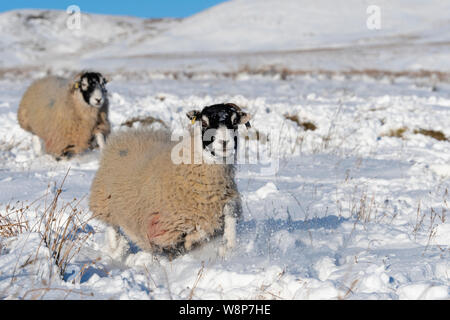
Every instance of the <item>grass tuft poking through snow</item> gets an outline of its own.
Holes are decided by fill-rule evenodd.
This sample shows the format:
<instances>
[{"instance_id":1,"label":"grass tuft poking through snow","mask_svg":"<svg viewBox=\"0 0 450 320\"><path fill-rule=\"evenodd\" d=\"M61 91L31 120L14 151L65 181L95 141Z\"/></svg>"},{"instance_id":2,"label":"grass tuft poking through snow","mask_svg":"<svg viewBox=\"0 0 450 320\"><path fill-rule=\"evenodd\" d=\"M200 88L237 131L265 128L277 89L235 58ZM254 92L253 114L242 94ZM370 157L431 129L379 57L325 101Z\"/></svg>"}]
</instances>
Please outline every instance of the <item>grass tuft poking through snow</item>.
<instances>
[{"instance_id":1,"label":"grass tuft poking through snow","mask_svg":"<svg viewBox=\"0 0 450 320\"><path fill-rule=\"evenodd\" d=\"M415 129L414 132L416 134L420 134L431 137L439 141L449 141L446 137L444 133L441 131L432 130L422 129Z\"/></svg>"},{"instance_id":2,"label":"grass tuft poking through snow","mask_svg":"<svg viewBox=\"0 0 450 320\"><path fill-rule=\"evenodd\" d=\"M67 267L78 254L85 243L92 235L91 228L88 224L90 217L80 205L81 200L64 201L60 199L69 170L59 186L54 185L53 189L49 186L43 196L27 205L23 202L17 202L13 205L9 204L0 211L0 239L4 242L25 240L25 244L29 241L32 247L34 242L34 252L29 253L24 246L20 250L11 280L11 286L15 283L18 275L30 266L37 268L37 275L28 275L31 281L44 286L43 288L28 288L21 298L25 299L29 298L34 299L43 298L48 292L55 291L69 294L74 293L74 289L51 288L51 282L55 280L52 269L58 272L57 278L63 279L67 271ZM93 260L80 270L78 278L82 277L87 265L97 263ZM16 295L6 288L0 295ZM39 270L46 270L50 270L41 274ZM53 197L49 203L47 198ZM85 294L79 291L80 296ZM31 280L37 276L37 280ZM39 209L43 205L43 210Z\"/></svg>"},{"instance_id":3,"label":"grass tuft poking through snow","mask_svg":"<svg viewBox=\"0 0 450 320\"><path fill-rule=\"evenodd\" d=\"M65 181L69 170L60 185L55 191L54 197L49 205L45 209L38 226L39 233L41 234L43 244L50 250L53 259L59 270L61 277L63 277L69 264L76 254L78 254L83 245L93 233L87 229L89 219L83 220L86 215L79 205L81 200L74 199L73 201L60 203L60 196L62 192Z\"/></svg>"},{"instance_id":4,"label":"grass tuft poking through snow","mask_svg":"<svg viewBox=\"0 0 450 320\"><path fill-rule=\"evenodd\" d=\"M313 123L309 121L301 121L298 116L299 115L287 115L283 116L288 120L295 122L299 127L303 128L303 130L308 131L308 130L315 131L317 128L317 126Z\"/></svg>"},{"instance_id":5,"label":"grass tuft poking through snow","mask_svg":"<svg viewBox=\"0 0 450 320\"><path fill-rule=\"evenodd\" d=\"M24 206L24 204L20 202L16 202L15 206L7 205L4 209L0 211L0 237L8 238L17 236L22 233L30 231L29 221L26 216L26 213L30 206Z\"/></svg>"}]
</instances>

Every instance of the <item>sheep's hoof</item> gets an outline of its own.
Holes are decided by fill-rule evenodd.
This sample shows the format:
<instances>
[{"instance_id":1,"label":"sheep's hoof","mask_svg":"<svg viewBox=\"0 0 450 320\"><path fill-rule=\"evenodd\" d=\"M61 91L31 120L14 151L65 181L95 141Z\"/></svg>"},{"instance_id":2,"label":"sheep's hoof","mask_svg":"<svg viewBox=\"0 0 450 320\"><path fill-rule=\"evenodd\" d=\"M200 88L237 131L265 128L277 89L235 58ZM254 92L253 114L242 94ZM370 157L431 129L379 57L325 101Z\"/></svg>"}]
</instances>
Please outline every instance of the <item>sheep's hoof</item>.
<instances>
[{"instance_id":1,"label":"sheep's hoof","mask_svg":"<svg viewBox=\"0 0 450 320\"><path fill-rule=\"evenodd\" d=\"M229 252L229 250L226 245L221 245L218 250L218 254L220 258L226 258Z\"/></svg>"},{"instance_id":2,"label":"sheep's hoof","mask_svg":"<svg viewBox=\"0 0 450 320\"><path fill-rule=\"evenodd\" d=\"M218 249L218 253L219 257L224 258L225 258L230 255L235 246L233 243L231 243L227 242L220 245Z\"/></svg>"},{"instance_id":3,"label":"sheep's hoof","mask_svg":"<svg viewBox=\"0 0 450 320\"><path fill-rule=\"evenodd\" d=\"M122 261L126 255L129 249L129 245L127 239L120 234L118 229L113 227L108 227L106 233L108 252L112 259Z\"/></svg>"},{"instance_id":4,"label":"sheep's hoof","mask_svg":"<svg viewBox=\"0 0 450 320\"><path fill-rule=\"evenodd\" d=\"M191 250L205 240L208 240L208 236L204 230L203 230L198 226L196 226L195 231L193 231L188 234L184 237L184 246L187 252Z\"/></svg>"},{"instance_id":5,"label":"sheep's hoof","mask_svg":"<svg viewBox=\"0 0 450 320\"><path fill-rule=\"evenodd\" d=\"M36 156L42 156L44 153L45 147L44 143L42 139L35 135L34 134L32 138L33 150Z\"/></svg>"}]
</instances>

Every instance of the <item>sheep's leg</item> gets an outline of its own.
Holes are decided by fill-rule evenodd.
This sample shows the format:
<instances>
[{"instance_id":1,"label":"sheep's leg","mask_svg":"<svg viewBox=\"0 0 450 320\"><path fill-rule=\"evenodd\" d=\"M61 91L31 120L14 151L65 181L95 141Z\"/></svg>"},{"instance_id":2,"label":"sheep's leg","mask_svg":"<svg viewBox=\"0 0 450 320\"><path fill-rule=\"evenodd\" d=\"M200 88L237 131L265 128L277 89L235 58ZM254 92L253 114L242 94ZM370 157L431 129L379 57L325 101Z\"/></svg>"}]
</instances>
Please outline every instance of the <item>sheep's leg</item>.
<instances>
[{"instance_id":1,"label":"sheep's leg","mask_svg":"<svg viewBox=\"0 0 450 320\"><path fill-rule=\"evenodd\" d=\"M230 250L234 248L236 244L236 217L230 215L226 215L224 218L224 222L225 226L224 229L223 242L224 242L223 246L224 246L226 250Z\"/></svg>"},{"instance_id":2,"label":"sheep's leg","mask_svg":"<svg viewBox=\"0 0 450 320\"><path fill-rule=\"evenodd\" d=\"M97 144L98 145L100 150L104 150L103 149L105 146L105 139L104 135L100 132L97 132L95 135L95 137Z\"/></svg>"},{"instance_id":3,"label":"sheep's leg","mask_svg":"<svg viewBox=\"0 0 450 320\"><path fill-rule=\"evenodd\" d=\"M40 156L44 154L44 143L42 139L36 135L33 135L32 140L33 150L36 156Z\"/></svg>"},{"instance_id":4,"label":"sheep's leg","mask_svg":"<svg viewBox=\"0 0 450 320\"><path fill-rule=\"evenodd\" d=\"M206 238L207 238L207 235L205 231L203 230L198 226L197 225L195 231L192 232L188 234L185 238L184 246L187 251L191 250L193 245L196 243L197 243Z\"/></svg>"},{"instance_id":5,"label":"sheep's leg","mask_svg":"<svg viewBox=\"0 0 450 320\"><path fill-rule=\"evenodd\" d=\"M121 261L123 260L126 254L129 249L129 244L127 240L119 232L119 228L117 227L108 226L106 232L106 239L108 252L113 259Z\"/></svg>"},{"instance_id":6,"label":"sheep's leg","mask_svg":"<svg viewBox=\"0 0 450 320\"><path fill-rule=\"evenodd\" d=\"M224 226L223 243L219 249L219 255L223 257L236 246L236 225L237 219L240 215L240 202L236 199L225 204L223 211L224 219Z\"/></svg>"}]
</instances>

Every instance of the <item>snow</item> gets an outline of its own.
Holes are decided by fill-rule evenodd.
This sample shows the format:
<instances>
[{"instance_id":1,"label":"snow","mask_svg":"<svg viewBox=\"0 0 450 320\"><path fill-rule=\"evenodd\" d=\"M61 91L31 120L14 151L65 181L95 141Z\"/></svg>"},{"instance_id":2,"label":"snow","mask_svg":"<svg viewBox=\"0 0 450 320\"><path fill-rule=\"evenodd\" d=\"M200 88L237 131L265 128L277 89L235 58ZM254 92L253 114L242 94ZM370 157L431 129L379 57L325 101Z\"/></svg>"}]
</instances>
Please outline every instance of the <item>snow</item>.
<instances>
[{"instance_id":1,"label":"snow","mask_svg":"<svg viewBox=\"0 0 450 320\"><path fill-rule=\"evenodd\" d=\"M445 246L449 246L450 244L450 226L448 225L442 224L437 226L435 232L436 232L435 237L435 243L441 245Z\"/></svg>"},{"instance_id":2,"label":"snow","mask_svg":"<svg viewBox=\"0 0 450 320\"><path fill-rule=\"evenodd\" d=\"M279 50L311 49L337 47L358 44L376 44L388 41L394 42L402 36L433 33L438 29L448 27L448 12L450 6L447 2L439 7L444 11L437 11L435 5L439 2L432 2L425 5L422 1L377 1L376 5L382 10L382 23L379 32L374 32L367 28L367 9L374 1L348 0L320 0L313 2L308 1L286 0L279 1L273 0L260 1L256 0L238 0L224 3L186 19L183 22L147 43L141 44L133 53L142 50L149 52L237 52ZM207 27L208 33L203 32Z\"/></svg>"},{"instance_id":3,"label":"snow","mask_svg":"<svg viewBox=\"0 0 450 320\"><path fill-rule=\"evenodd\" d=\"M0 41L0 149L0 215L21 223L28 220L28 227L12 235L0 233L0 299L449 299L450 249L449 195L450 133L450 88L448 78L430 75L417 76L407 73L414 69L448 72L448 3L415 1L379 2L386 18L376 36L365 27L367 2L354 0L351 7L325 0L314 2L285 0L273 8L274 1L237 0L228 2L184 20L149 21L136 18L84 15L86 28L75 35L59 27L65 20L62 12L16 11L0 14L0 25L5 34ZM195 108L226 101L243 106L252 116L252 127L268 140L259 145L249 141L250 156L263 156L260 163L237 165L237 184L243 200L243 217L237 226L237 246L225 259L217 256L218 238L189 253L175 258L144 252L133 246L122 261L112 256L105 246L106 226L92 217L88 207L90 185L97 169L100 155L98 151L85 154L68 161L57 162L47 155L37 156L33 153L31 136L18 126L16 115L20 98L30 83L48 72L65 75L82 67L93 67L110 75L109 92L113 131L124 130L121 124L130 118L150 115L161 120L177 133L189 123L184 113ZM77 249L62 272L50 245L44 242L45 225L39 222L48 217L53 199L58 195L57 212L61 212L50 235L55 235L58 223L65 223L74 232L62 248L73 243ZM284 77L276 70L253 73L276 63L298 70L313 70ZM414 131L420 129L440 131L448 140L441 141ZM362 71L372 67L401 73L374 75ZM305 130L299 122L312 122L317 130ZM390 132L405 127L402 137L391 136ZM287 115L298 117L299 123L286 119ZM251 69L237 72L245 64ZM324 73L320 70L334 70L338 73Z\"/></svg>"},{"instance_id":4,"label":"snow","mask_svg":"<svg viewBox=\"0 0 450 320\"><path fill-rule=\"evenodd\" d=\"M266 78L252 78L245 80L218 79L200 80L153 80L150 87L147 82L112 81L110 85L113 127L116 131L124 120L136 115L152 114L174 127L184 120L180 116L193 107L226 100L244 104L254 116L253 126L265 134L284 128L285 132L303 136L303 144L294 148L296 140L286 135L279 171L275 176L262 175L258 165L239 165L238 184L244 203L244 218L238 225L238 248L225 260L215 257L215 241L201 249L171 261L166 257L134 250L123 262L113 260L104 249L105 226L94 220L88 222L95 232L70 264L64 279L52 279L52 287L66 290L45 294L44 299L63 295L76 299L80 298L79 291L93 294L92 298L137 299L184 299L189 297L204 262L204 270L193 294L194 299L281 298L285 299L388 298L449 298L442 289L448 287L448 221L439 216L448 209L448 180L431 169L430 165L449 161L448 143L411 133L403 139L381 136L390 128L404 123L420 127L441 128L448 136L443 121L450 116L448 88L433 94L409 80L388 86L382 83L353 80L321 80L314 77L298 77L287 82ZM15 119L17 104L28 83L13 83L9 80L2 82L2 98L9 107L2 111L2 144L10 142L12 146L2 150L0 178L2 184L1 203L30 202L42 196L49 184L59 183L70 168L62 196L64 200L83 199L80 206L86 210L90 184L97 168L99 155L95 152L70 161L57 163L47 156L35 157L31 149L31 137L20 129ZM27 289L35 288L34 280L23 278L10 288L10 276L0 282L4 298L23 297ZM2 245L8 253L0 255L2 273L11 274L13 270L10 264L13 248L19 247L20 237L2 240ZM294 122L284 119L284 113L297 114L316 123L317 131L301 131ZM322 139L332 130L333 134L326 147ZM431 207L438 214L432 221ZM344 106L337 113L338 101ZM313 87L316 96L309 95ZM419 289L411 286L422 283ZM37 216L43 208L36 208ZM421 296L420 290L429 292Z\"/></svg>"},{"instance_id":5,"label":"snow","mask_svg":"<svg viewBox=\"0 0 450 320\"><path fill-rule=\"evenodd\" d=\"M425 284L415 284L413 285L408 285L404 286L399 289L399 295L400 299L406 299L410 300L413 299L415 300L420 299L429 300L444 299L448 297L448 286L432 286Z\"/></svg>"}]
</instances>

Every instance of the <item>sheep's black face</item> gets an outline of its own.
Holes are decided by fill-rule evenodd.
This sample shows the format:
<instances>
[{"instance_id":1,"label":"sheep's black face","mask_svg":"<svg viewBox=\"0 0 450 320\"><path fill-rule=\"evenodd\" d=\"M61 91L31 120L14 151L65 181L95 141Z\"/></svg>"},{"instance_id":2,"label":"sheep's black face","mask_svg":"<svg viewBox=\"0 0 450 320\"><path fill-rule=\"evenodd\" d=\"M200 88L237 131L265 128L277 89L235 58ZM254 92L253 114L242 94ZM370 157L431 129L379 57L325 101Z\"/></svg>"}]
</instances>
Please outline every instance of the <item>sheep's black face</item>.
<instances>
[{"instance_id":1,"label":"sheep's black face","mask_svg":"<svg viewBox=\"0 0 450 320\"><path fill-rule=\"evenodd\" d=\"M247 114L241 111L239 107L230 103L228 104L219 104L206 107L201 111L192 111L187 114L188 118L192 120L193 123L197 121L201 122L202 126L202 133L203 149L215 157L228 158L237 152L237 144L238 126L245 123L248 128L250 126L249 122L250 116Z\"/></svg>"},{"instance_id":2,"label":"sheep's black face","mask_svg":"<svg viewBox=\"0 0 450 320\"><path fill-rule=\"evenodd\" d=\"M102 107L106 99L107 95L107 91L105 87L107 82L103 76L99 73L93 72L88 72L81 75L80 80L78 83L78 86L85 102L90 105L98 108Z\"/></svg>"}]
</instances>

